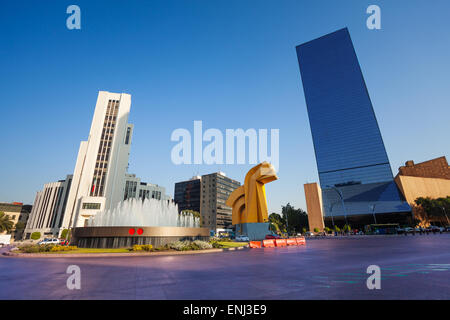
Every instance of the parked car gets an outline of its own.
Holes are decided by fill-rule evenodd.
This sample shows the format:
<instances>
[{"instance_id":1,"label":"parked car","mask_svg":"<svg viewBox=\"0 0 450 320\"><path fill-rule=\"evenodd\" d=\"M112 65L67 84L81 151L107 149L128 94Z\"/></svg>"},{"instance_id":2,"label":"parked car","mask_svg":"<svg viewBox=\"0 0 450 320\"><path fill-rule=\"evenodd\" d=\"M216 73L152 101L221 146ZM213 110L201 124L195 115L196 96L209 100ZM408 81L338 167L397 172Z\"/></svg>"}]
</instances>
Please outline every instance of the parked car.
<instances>
[{"instance_id":1,"label":"parked car","mask_svg":"<svg viewBox=\"0 0 450 320\"><path fill-rule=\"evenodd\" d=\"M59 245L63 246L67 246L69 243L69 241L65 239L59 239Z\"/></svg>"},{"instance_id":2,"label":"parked car","mask_svg":"<svg viewBox=\"0 0 450 320\"><path fill-rule=\"evenodd\" d=\"M310 237L315 236L314 232L308 231L308 233L307 231L305 235Z\"/></svg>"},{"instance_id":3,"label":"parked car","mask_svg":"<svg viewBox=\"0 0 450 320\"><path fill-rule=\"evenodd\" d=\"M235 241L240 242L248 242L250 241L248 236L244 236L240 235L241 236L236 236Z\"/></svg>"},{"instance_id":4,"label":"parked car","mask_svg":"<svg viewBox=\"0 0 450 320\"><path fill-rule=\"evenodd\" d=\"M61 242L58 239L54 238L45 238L37 243L39 244L37 245L44 245L53 244L57 245Z\"/></svg>"},{"instance_id":5,"label":"parked car","mask_svg":"<svg viewBox=\"0 0 450 320\"><path fill-rule=\"evenodd\" d=\"M265 236L265 239L281 239L281 237L275 234L269 234Z\"/></svg>"},{"instance_id":6,"label":"parked car","mask_svg":"<svg viewBox=\"0 0 450 320\"><path fill-rule=\"evenodd\" d=\"M415 229L411 227L407 227L405 228L404 229L404 233L414 233L415 231Z\"/></svg>"}]
</instances>

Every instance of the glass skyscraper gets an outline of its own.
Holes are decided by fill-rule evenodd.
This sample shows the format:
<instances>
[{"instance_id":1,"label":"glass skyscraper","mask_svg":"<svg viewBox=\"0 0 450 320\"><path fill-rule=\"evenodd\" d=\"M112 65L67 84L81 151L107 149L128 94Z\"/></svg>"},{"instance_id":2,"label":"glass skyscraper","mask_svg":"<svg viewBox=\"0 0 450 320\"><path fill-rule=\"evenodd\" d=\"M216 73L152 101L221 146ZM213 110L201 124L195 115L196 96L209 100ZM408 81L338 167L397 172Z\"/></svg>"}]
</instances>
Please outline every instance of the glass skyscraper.
<instances>
[{"instance_id":1,"label":"glass skyscraper","mask_svg":"<svg viewBox=\"0 0 450 320\"><path fill-rule=\"evenodd\" d=\"M359 215L363 214L407 212L411 210L408 204L404 202L394 181L390 165L372 105L348 29L345 28L303 44L296 47L312 135L322 193L323 212L325 216Z\"/></svg>"}]
</instances>

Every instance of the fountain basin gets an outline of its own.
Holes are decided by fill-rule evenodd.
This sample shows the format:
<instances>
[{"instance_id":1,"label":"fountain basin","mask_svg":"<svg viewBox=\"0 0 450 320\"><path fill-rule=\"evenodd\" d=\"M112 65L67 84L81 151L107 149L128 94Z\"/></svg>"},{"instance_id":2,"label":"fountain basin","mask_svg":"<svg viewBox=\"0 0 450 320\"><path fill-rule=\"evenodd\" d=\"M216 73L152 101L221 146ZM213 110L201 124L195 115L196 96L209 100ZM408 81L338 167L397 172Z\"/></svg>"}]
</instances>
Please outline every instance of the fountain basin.
<instances>
[{"instance_id":1,"label":"fountain basin","mask_svg":"<svg viewBox=\"0 0 450 320\"><path fill-rule=\"evenodd\" d=\"M155 247L159 247L178 240L182 241L187 240L193 241L200 240L209 241L211 231L207 228L189 227L175 227L153 226L94 226L92 227L79 227L72 229L72 239L71 244L83 248L114 248L131 247L135 245L151 244Z\"/></svg>"}]
</instances>

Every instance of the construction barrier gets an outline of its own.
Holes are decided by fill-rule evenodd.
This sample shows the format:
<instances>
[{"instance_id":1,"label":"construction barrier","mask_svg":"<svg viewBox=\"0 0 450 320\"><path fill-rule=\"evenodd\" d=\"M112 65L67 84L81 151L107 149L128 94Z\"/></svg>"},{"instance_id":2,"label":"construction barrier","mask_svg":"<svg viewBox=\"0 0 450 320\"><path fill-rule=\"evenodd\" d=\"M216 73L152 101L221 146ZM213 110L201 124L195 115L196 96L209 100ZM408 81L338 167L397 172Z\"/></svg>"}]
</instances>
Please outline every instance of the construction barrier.
<instances>
[{"instance_id":1,"label":"construction barrier","mask_svg":"<svg viewBox=\"0 0 450 320\"><path fill-rule=\"evenodd\" d=\"M275 247L275 241L272 239L268 240L263 240L263 247Z\"/></svg>"},{"instance_id":2,"label":"construction barrier","mask_svg":"<svg viewBox=\"0 0 450 320\"><path fill-rule=\"evenodd\" d=\"M250 241L249 245L251 249L252 248L261 248L261 241Z\"/></svg>"},{"instance_id":3,"label":"construction barrier","mask_svg":"<svg viewBox=\"0 0 450 320\"><path fill-rule=\"evenodd\" d=\"M287 245L286 240L287 239L276 239L275 242L276 246L279 247L283 247Z\"/></svg>"},{"instance_id":4,"label":"construction barrier","mask_svg":"<svg viewBox=\"0 0 450 320\"><path fill-rule=\"evenodd\" d=\"M306 241L304 237L296 237L298 238L280 239L271 239L259 241L250 241L249 243L249 247L252 248L273 247L297 246L306 245Z\"/></svg>"},{"instance_id":5,"label":"construction barrier","mask_svg":"<svg viewBox=\"0 0 450 320\"><path fill-rule=\"evenodd\" d=\"M296 246L297 244L297 242L295 238L288 238L290 239L286 239L287 246Z\"/></svg>"}]
</instances>

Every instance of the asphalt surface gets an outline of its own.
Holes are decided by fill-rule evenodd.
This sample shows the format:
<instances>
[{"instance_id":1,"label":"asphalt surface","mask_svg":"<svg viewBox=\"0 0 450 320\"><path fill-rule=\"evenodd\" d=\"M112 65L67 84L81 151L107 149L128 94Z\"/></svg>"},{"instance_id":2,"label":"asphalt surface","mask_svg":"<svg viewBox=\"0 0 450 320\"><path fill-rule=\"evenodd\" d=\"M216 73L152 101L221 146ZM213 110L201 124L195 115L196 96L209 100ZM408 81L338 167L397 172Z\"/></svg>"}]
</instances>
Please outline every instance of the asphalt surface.
<instances>
[{"instance_id":1,"label":"asphalt surface","mask_svg":"<svg viewBox=\"0 0 450 320\"><path fill-rule=\"evenodd\" d=\"M376 237L353 239L333 239L307 240L307 246L295 247L255 249L195 255L139 257L82 258L32 258L0 257L0 299L228 299L420 299L450 299L450 234ZM368 290L366 283L368 277L367 268L370 264L381 267L381 289ZM66 283L70 275L65 272L70 265L78 265L81 271L81 289L69 290Z\"/></svg>"}]
</instances>

